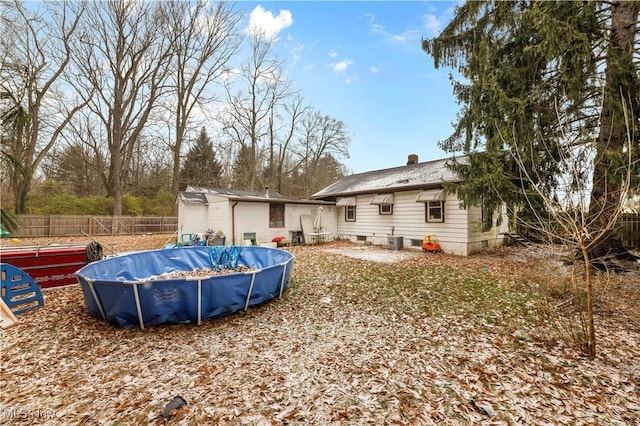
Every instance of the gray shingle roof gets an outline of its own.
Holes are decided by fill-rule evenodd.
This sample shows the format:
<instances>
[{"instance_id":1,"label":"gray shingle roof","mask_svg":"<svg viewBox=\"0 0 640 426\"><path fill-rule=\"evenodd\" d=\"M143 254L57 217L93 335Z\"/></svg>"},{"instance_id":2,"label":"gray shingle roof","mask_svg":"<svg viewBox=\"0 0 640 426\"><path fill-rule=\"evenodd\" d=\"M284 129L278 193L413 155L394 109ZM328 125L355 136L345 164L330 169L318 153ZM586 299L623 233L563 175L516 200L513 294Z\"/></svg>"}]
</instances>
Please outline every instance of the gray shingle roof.
<instances>
[{"instance_id":1,"label":"gray shingle roof","mask_svg":"<svg viewBox=\"0 0 640 426\"><path fill-rule=\"evenodd\" d=\"M333 204L319 200L310 200L286 198L279 193L274 191L269 191L268 194L263 191L249 191L218 188L212 188L197 186L188 186L185 191L180 192L179 196L182 201L186 203L202 203L206 204L207 200L205 194L210 195L215 195L227 198L232 201L257 202L276 202L300 204L312 204L316 205Z\"/></svg>"},{"instance_id":2,"label":"gray shingle roof","mask_svg":"<svg viewBox=\"0 0 640 426\"><path fill-rule=\"evenodd\" d=\"M186 204L208 204L205 195L201 192L180 192L178 195L181 201Z\"/></svg>"},{"instance_id":3,"label":"gray shingle roof","mask_svg":"<svg viewBox=\"0 0 640 426\"><path fill-rule=\"evenodd\" d=\"M447 162L454 160L449 158L391 168L350 175L319 191L312 195L311 199L320 199L339 196L345 196L372 193L393 192L405 190L419 189L438 188L445 182L460 182L460 178L446 167ZM455 159L459 162L465 161L464 157Z\"/></svg>"},{"instance_id":4,"label":"gray shingle roof","mask_svg":"<svg viewBox=\"0 0 640 426\"><path fill-rule=\"evenodd\" d=\"M212 188L197 186L188 186L185 192L190 193L198 193L222 196L233 200L244 201L258 201L281 200L285 199L282 195L274 191L264 192L266 191L249 191L218 188Z\"/></svg>"}]
</instances>

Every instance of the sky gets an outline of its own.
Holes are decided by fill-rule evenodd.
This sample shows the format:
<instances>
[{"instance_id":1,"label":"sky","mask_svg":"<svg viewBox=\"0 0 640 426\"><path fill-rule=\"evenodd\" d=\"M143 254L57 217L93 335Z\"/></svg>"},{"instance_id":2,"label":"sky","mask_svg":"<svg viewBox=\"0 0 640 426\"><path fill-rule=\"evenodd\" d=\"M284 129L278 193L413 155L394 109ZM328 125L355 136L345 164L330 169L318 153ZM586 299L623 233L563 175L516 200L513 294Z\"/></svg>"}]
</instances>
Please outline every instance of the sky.
<instances>
[{"instance_id":1,"label":"sky","mask_svg":"<svg viewBox=\"0 0 640 426\"><path fill-rule=\"evenodd\" d=\"M434 69L432 58L421 50L421 39L435 37L452 18L456 2L434 1L268 1L264 2L240 1L235 5L246 13L245 28L256 26L274 34L278 39L275 51L305 101L323 114L344 122L351 141L349 148L350 158L339 158L351 174L406 165L408 154L418 154L420 162L444 158L450 155L438 148L438 141L450 136L460 106L456 103L449 77L450 69Z\"/></svg>"}]
</instances>

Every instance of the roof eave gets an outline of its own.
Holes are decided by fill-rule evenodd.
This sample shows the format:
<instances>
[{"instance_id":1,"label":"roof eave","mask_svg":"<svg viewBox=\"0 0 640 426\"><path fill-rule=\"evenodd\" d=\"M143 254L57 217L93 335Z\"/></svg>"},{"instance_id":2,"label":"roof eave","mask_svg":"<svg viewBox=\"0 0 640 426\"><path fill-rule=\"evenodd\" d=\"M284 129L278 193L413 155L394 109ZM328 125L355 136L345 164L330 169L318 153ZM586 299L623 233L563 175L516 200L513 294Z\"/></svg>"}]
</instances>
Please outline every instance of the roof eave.
<instances>
[{"instance_id":1,"label":"roof eave","mask_svg":"<svg viewBox=\"0 0 640 426\"><path fill-rule=\"evenodd\" d=\"M230 201L243 202L269 203L275 203L298 204L303 204L326 205L334 205L335 203L333 202L321 200L320 199L316 200L291 199L285 198L254 198L232 197L227 197Z\"/></svg>"},{"instance_id":2,"label":"roof eave","mask_svg":"<svg viewBox=\"0 0 640 426\"><path fill-rule=\"evenodd\" d=\"M378 188L354 191L348 191L325 193L311 196L311 198L318 199L353 196L369 194L400 192L416 190L439 189L444 187L443 182L436 182L438 183L419 184ZM457 183L462 181L457 179L456 181L448 181L445 183Z\"/></svg>"}]
</instances>

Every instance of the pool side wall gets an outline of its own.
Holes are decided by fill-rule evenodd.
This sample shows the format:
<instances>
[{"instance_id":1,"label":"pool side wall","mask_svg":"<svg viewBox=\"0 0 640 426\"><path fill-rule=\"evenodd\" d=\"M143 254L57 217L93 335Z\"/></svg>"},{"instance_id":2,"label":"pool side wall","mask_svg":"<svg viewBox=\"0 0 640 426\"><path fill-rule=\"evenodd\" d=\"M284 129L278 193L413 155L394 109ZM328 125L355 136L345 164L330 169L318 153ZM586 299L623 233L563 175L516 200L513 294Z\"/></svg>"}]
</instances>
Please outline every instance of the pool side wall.
<instances>
[{"instance_id":1,"label":"pool side wall","mask_svg":"<svg viewBox=\"0 0 640 426\"><path fill-rule=\"evenodd\" d=\"M283 250L259 247L239 247L238 264L252 269L252 271L214 275L201 279L188 278L188 272L211 267L210 251L216 247L187 247L135 253L107 259L90 264L78 271L77 278L81 286L87 308L91 315L124 327L139 327L144 328L165 323L198 323L205 320L230 314L265 303L280 296L282 291L287 288L293 264L293 255ZM184 270L186 278L174 279L148 279L151 277Z\"/></svg>"}]
</instances>

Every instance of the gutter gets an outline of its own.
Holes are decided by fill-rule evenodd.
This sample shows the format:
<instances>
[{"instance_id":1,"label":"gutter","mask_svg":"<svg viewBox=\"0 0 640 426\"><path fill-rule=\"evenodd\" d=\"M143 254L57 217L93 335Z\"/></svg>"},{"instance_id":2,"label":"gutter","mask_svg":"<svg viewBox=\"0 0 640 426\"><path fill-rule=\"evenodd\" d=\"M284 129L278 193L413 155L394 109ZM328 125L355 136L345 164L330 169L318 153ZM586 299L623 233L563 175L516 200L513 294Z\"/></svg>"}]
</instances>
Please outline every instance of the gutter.
<instances>
[{"instance_id":1,"label":"gutter","mask_svg":"<svg viewBox=\"0 0 640 426\"><path fill-rule=\"evenodd\" d=\"M236 245L235 240L235 235L236 237L235 230L235 208L238 203L236 200L232 205L232 225L231 223L232 229L232 245Z\"/></svg>"},{"instance_id":2,"label":"gutter","mask_svg":"<svg viewBox=\"0 0 640 426\"><path fill-rule=\"evenodd\" d=\"M335 192L323 194L315 194L310 197L319 200L334 197L344 197L382 193L392 193L418 190L439 189L444 188L443 182L437 182L439 183L420 184L401 186L392 186L381 188L372 188L354 191L349 191ZM458 183L462 181L449 181L445 183Z\"/></svg>"}]
</instances>

